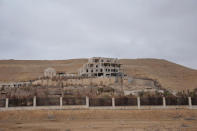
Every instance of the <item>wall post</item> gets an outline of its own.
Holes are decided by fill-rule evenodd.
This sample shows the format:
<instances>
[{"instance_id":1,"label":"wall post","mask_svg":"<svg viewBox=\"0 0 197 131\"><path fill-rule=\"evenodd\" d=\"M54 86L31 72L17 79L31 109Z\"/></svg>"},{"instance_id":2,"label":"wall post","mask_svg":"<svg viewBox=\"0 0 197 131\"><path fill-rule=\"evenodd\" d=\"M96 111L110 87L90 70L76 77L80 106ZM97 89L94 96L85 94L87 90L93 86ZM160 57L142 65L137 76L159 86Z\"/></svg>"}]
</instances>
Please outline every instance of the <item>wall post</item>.
<instances>
[{"instance_id":1,"label":"wall post","mask_svg":"<svg viewBox=\"0 0 197 131\"><path fill-rule=\"evenodd\" d=\"M86 107L89 108L89 98L90 97L86 96Z\"/></svg>"},{"instance_id":2,"label":"wall post","mask_svg":"<svg viewBox=\"0 0 197 131\"><path fill-rule=\"evenodd\" d=\"M141 106L140 101L140 97L138 95L137 100L138 109L140 109L140 104Z\"/></svg>"},{"instance_id":3,"label":"wall post","mask_svg":"<svg viewBox=\"0 0 197 131\"><path fill-rule=\"evenodd\" d=\"M163 98L163 106L165 109L166 105L166 100L164 96Z\"/></svg>"},{"instance_id":4,"label":"wall post","mask_svg":"<svg viewBox=\"0 0 197 131\"><path fill-rule=\"evenodd\" d=\"M33 101L33 107L36 107L36 96L34 96Z\"/></svg>"},{"instance_id":5,"label":"wall post","mask_svg":"<svg viewBox=\"0 0 197 131\"><path fill-rule=\"evenodd\" d=\"M192 101L191 97L188 97L189 108L192 108Z\"/></svg>"},{"instance_id":6,"label":"wall post","mask_svg":"<svg viewBox=\"0 0 197 131\"><path fill-rule=\"evenodd\" d=\"M60 97L60 107L64 106L63 105L63 101L61 100L64 98Z\"/></svg>"},{"instance_id":7,"label":"wall post","mask_svg":"<svg viewBox=\"0 0 197 131\"><path fill-rule=\"evenodd\" d=\"M112 107L115 108L115 98L113 96L112 101Z\"/></svg>"},{"instance_id":8,"label":"wall post","mask_svg":"<svg viewBox=\"0 0 197 131\"><path fill-rule=\"evenodd\" d=\"M6 98L5 108L8 108L9 104L9 98Z\"/></svg>"}]
</instances>

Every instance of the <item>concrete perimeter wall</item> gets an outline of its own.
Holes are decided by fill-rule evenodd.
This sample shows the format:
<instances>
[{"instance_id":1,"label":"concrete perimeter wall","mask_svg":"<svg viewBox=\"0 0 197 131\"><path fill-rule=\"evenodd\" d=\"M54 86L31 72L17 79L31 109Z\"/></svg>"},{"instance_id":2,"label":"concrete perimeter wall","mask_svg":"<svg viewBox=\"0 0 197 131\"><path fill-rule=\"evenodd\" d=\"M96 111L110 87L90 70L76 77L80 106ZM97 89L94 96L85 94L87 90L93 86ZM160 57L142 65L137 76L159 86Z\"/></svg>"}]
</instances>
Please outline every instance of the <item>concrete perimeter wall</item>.
<instances>
[{"instance_id":1,"label":"concrete perimeter wall","mask_svg":"<svg viewBox=\"0 0 197 131\"><path fill-rule=\"evenodd\" d=\"M192 105L191 97L188 97L188 105L174 106L167 106L165 101L165 97L163 97L163 105L159 106L141 106L140 102L140 98L138 96L137 101L137 105L135 106L115 106L115 98L112 98L112 105L110 106L90 106L89 97L86 97L86 104L84 105L63 105L62 102L62 97L60 97L60 105L56 106L37 106L36 101L36 97L34 97L33 100L33 106L25 107L9 107L9 99L6 99L5 106L0 108L0 111L15 110L32 110L49 109L59 110L62 109L111 109L115 110L113 109L121 110L119 109L132 110L136 110L136 109L140 110L149 109L149 110L156 109L197 109L197 105Z\"/></svg>"}]
</instances>

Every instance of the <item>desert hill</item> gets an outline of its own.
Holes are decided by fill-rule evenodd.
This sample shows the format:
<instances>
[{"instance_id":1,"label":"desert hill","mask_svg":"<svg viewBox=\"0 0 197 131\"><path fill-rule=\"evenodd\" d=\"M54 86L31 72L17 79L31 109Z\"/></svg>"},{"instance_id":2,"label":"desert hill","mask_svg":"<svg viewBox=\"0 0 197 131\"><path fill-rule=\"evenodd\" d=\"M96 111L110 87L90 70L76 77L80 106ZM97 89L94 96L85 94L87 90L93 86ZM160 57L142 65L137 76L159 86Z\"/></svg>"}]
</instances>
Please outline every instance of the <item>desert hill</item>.
<instances>
[{"instance_id":1,"label":"desert hill","mask_svg":"<svg viewBox=\"0 0 197 131\"><path fill-rule=\"evenodd\" d=\"M197 88L197 75L197 70L190 69L186 67L170 62L165 60L155 59L120 59L120 63L122 64L122 67L127 75L132 77L153 79L158 81L164 89L165 88L173 90L187 90L187 89L191 90L195 88ZM45 69L49 67L52 67L59 71L70 73L77 73L78 69L85 63L87 62L87 59L73 59L69 60L0 60L0 81L2 82L19 81L24 81L33 79L38 78L38 77L43 75L44 68Z\"/></svg>"},{"instance_id":2,"label":"desert hill","mask_svg":"<svg viewBox=\"0 0 197 131\"><path fill-rule=\"evenodd\" d=\"M130 76L145 78L150 78L158 81L162 86L162 87L173 90L193 90L191 89L197 88L197 80L196 82L197 76L197 70L190 69L186 67L164 60L156 59L129 59L123 59L121 60L120 60L126 73Z\"/></svg>"}]
</instances>

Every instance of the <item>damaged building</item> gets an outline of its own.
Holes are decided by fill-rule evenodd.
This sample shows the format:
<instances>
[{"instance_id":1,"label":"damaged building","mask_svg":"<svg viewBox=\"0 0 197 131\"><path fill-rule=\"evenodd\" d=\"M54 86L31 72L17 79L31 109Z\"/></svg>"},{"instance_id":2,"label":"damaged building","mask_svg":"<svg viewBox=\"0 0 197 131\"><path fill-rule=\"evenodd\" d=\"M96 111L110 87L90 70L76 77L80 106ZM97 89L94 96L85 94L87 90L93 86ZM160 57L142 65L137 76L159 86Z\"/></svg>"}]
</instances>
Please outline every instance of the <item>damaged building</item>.
<instances>
[{"instance_id":1,"label":"damaged building","mask_svg":"<svg viewBox=\"0 0 197 131\"><path fill-rule=\"evenodd\" d=\"M93 57L88 60L88 63L84 64L82 68L80 68L79 73L80 76L96 77L100 76L104 76L104 77L108 76L109 77L114 76L118 76L122 75L121 68L121 64L119 63L117 58L111 58L97 57Z\"/></svg>"}]
</instances>

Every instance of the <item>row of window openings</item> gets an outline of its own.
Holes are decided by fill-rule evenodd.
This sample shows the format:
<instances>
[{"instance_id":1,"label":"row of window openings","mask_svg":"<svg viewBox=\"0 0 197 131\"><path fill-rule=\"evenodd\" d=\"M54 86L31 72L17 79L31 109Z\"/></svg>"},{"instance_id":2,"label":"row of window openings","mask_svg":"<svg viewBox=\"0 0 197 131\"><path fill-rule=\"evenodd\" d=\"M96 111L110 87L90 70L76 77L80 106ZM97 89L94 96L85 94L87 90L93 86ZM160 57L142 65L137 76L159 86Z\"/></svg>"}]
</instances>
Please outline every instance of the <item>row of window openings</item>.
<instances>
[{"instance_id":1,"label":"row of window openings","mask_svg":"<svg viewBox=\"0 0 197 131\"><path fill-rule=\"evenodd\" d=\"M99 62L99 59L94 59L93 62ZM110 60L106 60L106 62L112 62ZM101 60L101 62L104 62L104 60Z\"/></svg>"},{"instance_id":2,"label":"row of window openings","mask_svg":"<svg viewBox=\"0 0 197 131\"><path fill-rule=\"evenodd\" d=\"M102 63L101 66L107 66L111 67L109 66L114 67L120 67L120 65L116 64L107 64L109 63L105 64ZM87 66L92 67L95 65L91 64ZM96 65L96 68L98 68L98 65Z\"/></svg>"},{"instance_id":3,"label":"row of window openings","mask_svg":"<svg viewBox=\"0 0 197 131\"><path fill-rule=\"evenodd\" d=\"M112 72L118 72L118 70L116 69L111 69ZM106 69L106 72L110 72L110 69ZM100 72L103 72L103 69L100 69ZM88 68L86 71L87 72L89 72ZM98 72L97 68L96 71L97 72ZM90 71L93 72L93 70Z\"/></svg>"}]
</instances>

